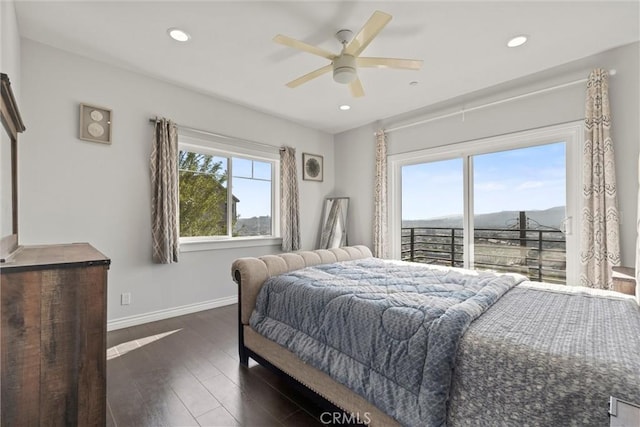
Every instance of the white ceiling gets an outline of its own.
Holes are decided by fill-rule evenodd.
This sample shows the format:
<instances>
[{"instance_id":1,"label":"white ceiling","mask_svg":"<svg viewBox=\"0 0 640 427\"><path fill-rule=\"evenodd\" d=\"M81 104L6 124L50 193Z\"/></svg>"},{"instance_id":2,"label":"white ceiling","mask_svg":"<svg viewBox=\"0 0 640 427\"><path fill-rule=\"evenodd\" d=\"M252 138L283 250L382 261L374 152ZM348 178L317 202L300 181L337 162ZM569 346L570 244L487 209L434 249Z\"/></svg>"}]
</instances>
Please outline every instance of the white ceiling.
<instances>
[{"instance_id":1,"label":"white ceiling","mask_svg":"<svg viewBox=\"0 0 640 427\"><path fill-rule=\"evenodd\" d=\"M24 37L92 58L146 74L331 133L339 132L524 76L616 47L640 40L638 1L486 2L382 1L279 1L195 1L17 1L16 8L20 34ZM357 32L375 10L381 10L393 15L393 19L362 55L422 59L425 66L419 71L379 69L360 69L359 74L367 96L356 99L351 98L347 86L338 84L327 74L292 90L285 86L286 82L327 64L327 60L274 43L271 38L280 33L337 53L340 47L333 34L342 27ZM180 27L192 35L188 43L176 43L165 34L169 27ZM522 33L529 35L530 41L521 48L509 49L504 45L510 37ZM349 112L340 112L337 107L345 102L353 106Z\"/></svg>"}]
</instances>

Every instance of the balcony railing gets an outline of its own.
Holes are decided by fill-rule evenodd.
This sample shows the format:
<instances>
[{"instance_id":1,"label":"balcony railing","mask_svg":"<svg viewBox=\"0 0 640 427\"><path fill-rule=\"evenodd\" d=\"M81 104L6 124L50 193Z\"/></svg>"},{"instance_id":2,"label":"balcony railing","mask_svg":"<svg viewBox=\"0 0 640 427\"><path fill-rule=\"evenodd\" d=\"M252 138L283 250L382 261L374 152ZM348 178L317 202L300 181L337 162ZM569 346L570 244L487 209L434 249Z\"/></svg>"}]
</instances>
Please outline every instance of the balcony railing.
<instances>
[{"instance_id":1,"label":"balcony railing","mask_svg":"<svg viewBox=\"0 0 640 427\"><path fill-rule=\"evenodd\" d=\"M503 228L475 228L474 233L474 269L489 270L504 272L515 272L527 276L530 280L560 283L566 283L566 244L564 234L559 230L553 229ZM413 227L411 228L402 228L401 255L403 260L458 267L463 267L463 228L427 227Z\"/></svg>"}]
</instances>

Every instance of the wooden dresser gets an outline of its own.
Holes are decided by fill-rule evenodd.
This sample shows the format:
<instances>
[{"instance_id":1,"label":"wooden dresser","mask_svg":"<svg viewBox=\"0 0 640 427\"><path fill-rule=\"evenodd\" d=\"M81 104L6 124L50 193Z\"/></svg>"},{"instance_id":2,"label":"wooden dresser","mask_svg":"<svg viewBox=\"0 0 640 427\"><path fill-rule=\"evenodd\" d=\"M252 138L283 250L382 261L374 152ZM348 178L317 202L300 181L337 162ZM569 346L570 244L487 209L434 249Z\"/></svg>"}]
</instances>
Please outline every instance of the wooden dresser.
<instances>
[{"instance_id":1,"label":"wooden dresser","mask_svg":"<svg viewBox=\"0 0 640 427\"><path fill-rule=\"evenodd\" d=\"M1 364L1 426L44 425L71 426L104 426L106 422L106 316L107 272L110 260L87 243L63 245L31 246L20 247L0 266Z\"/></svg>"}]
</instances>

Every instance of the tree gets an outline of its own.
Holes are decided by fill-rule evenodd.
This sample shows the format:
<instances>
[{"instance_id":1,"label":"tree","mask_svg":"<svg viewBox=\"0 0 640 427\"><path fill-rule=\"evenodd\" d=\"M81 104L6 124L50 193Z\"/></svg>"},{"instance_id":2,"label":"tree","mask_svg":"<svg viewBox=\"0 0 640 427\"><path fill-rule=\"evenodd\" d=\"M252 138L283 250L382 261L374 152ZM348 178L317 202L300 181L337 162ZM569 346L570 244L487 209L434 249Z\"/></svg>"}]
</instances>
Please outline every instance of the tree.
<instances>
[{"instance_id":1,"label":"tree","mask_svg":"<svg viewBox=\"0 0 640 427\"><path fill-rule=\"evenodd\" d=\"M187 151L180 151L179 158L179 208L180 236L186 237L193 236L204 236L227 235L227 188L226 184L228 180L227 169L222 161L214 161L214 156Z\"/></svg>"}]
</instances>

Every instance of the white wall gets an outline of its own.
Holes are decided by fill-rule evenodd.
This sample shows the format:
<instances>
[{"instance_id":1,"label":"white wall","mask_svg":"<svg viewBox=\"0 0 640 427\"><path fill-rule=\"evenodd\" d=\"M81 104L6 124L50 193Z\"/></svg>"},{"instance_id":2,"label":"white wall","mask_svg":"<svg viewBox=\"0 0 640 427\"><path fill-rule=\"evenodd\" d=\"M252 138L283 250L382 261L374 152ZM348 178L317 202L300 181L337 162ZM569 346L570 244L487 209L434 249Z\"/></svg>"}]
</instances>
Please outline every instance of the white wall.
<instances>
[{"instance_id":1,"label":"white wall","mask_svg":"<svg viewBox=\"0 0 640 427\"><path fill-rule=\"evenodd\" d=\"M610 78L610 101L612 113L612 135L615 146L619 207L622 213L621 236L622 264L633 267L635 261L635 228L638 166L637 162L640 144L640 131L637 120L640 116L639 43L634 43L493 88L443 103L423 111L419 111L335 135L336 175L336 192L352 197L349 226L350 243L372 245L373 186L375 174L374 156L375 148L374 130L378 127L391 128L398 124L460 110L464 105L473 106L587 77L592 68L617 69L617 74ZM577 120L584 118L585 83L466 114L463 122L460 116L440 120L390 133L388 139L388 154L395 154L498 135Z\"/></svg>"},{"instance_id":2,"label":"white wall","mask_svg":"<svg viewBox=\"0 0 640 427\"><path fill-rule=\"evenodd\" d=\"M236 287L230 276L230 266L234 258L280 252L278 247L261 247L181 253L180 263L171 265L156 265L151 262L150 197L149 159L153 128L148 119L157 115L165 116L183 125L274 145L289 145L296 148L299 166L303 151L324 155L324 183L300 180L302 245L305 250L315 247L322 201L334 188L333 136L236 105L24 39L22 43L22 113L27 129L20 142L19 174L20 184L20 244L45 244L87 241L110 257L113 262L109 273L108 316L110 320L236 296ZM78 106L81 102L113 109L112 145L107 145L78 140ZM133 303L128 306L120 306L120 295L131 291Z\"/></svg>"}]
</instances>

